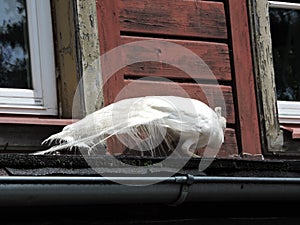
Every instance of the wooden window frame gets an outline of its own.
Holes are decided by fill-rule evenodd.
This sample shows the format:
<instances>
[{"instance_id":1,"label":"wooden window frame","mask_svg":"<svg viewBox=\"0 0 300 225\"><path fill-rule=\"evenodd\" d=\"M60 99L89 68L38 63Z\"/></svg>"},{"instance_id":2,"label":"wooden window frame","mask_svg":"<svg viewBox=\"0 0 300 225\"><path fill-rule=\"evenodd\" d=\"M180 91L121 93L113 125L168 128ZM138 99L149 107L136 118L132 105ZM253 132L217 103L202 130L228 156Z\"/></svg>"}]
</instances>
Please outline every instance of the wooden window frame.
<instances>
[{"instance_id":1,"label":"wooden window frame","mask_svg":"<svg viewBox=\"0 0 300 225\"><path fill-rule=\"evenodd\" d=\"M57 105L56 86L55 71L54 52L51 15L50 0L32 0L27 2L26 0L27 10L29 41L30 50L31 72L33 84L33 89L0 88L0 113L13 114L47 115L57 115Z\"/></svg>"},{"instance_id":2,"label":"wooden window frame","mask_svg":"<svg viewBox=\"0 0 300 225\"><path fill-rule=\"evenodd\" d=\"M280 124L300 124L300 102L298 101L282 101L278 100L277 103L279 119ZM300 10L300 3L279 2L275 1L269 1L269 8L273 8L288 9Z\"/></svg>"},{"instance_id":3,"label":"wooden window frame","mask_svg":"<svg viewBox=\"0 0 300 225\"><path fill-rule=\"evenodd\" d=\"M299 125L299 117L295 114L300 108L298 102L293 102L277 101L274 66L273 63L272 44L270 26L270 20L269 13L270 1L266 0L248 0L251 29L252 47L254 70L256 78L257 93L259 100L260 127L262 131L263 151L266 156L275 157L294 157L299 156L298 146L298 142L295 142L294 138L298 138ZM280 3L271 1L274 7L283 7ZM290 8L295 6L295 4L291 3L286 5Z\"/></svg>"},{"instance_id":4,"label":"wooden window frame","mask_svg":"<svg viewBox=\"0 0 300 225\"><path fill-rule=\"evenodd\" d=\"M283 133L280 126L278 115L277 99L276 94L275 79L272 52L272 48L269 15L269 5L268 0L248 0L248 4L252 50L254 72L256 80L256 88L258 100L259 122L261 131L262 149L265 156L280 154L284 152L284 142Z\"/></svg>"}]
</instances>

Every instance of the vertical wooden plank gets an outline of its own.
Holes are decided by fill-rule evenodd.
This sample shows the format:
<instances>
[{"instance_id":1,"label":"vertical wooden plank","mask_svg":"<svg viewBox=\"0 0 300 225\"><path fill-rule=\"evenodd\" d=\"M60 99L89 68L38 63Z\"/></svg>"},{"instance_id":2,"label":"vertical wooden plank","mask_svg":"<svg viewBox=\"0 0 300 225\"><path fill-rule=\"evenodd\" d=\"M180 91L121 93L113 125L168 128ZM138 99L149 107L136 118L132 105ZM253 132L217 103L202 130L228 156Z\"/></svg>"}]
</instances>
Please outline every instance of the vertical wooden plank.
<instances>
[{"instance_id":1,"label":"vertical wooden plank","mask_svg":"<svg viewBox=\"0 0 300 225\"><path fill-rule=\"evenodd\" d=\"M120 45L120 36L119 13L118 0L97 0L98 29L100 46L100 51L101 55L102 55L116 47ZM104 99L104 104L107 105L112 103L119 92L122 89L124 81L123 74L121 71L112 76L104 85L103 91ZM108 76L103 69L102 74L103 77ZM106 64L105 66L110 66Z\"/></svg>"},{"instance_id":2,"label":"vertical wooden plank","mask_svg":"<svg viewBox=\"0 0 300 225\"><path fill-rule=\"evenodd\" d=\"M108 51L118 46L118 45L120 41L120 35L119 16L119 11L117 5L117 1L115 0L97 0L96 5L97 9L98 23L98 28L101 54L103 54Z\"/></svg>"},{"instance_id":3,"label":"vertical wooden plank","mask_svg":"<svg viewBox=\"0 0 300 225\"><path fill-rule=\"evenodd\" d=\"M72 118L72 105L75 92L78 84L77 79L79 77L76 65L76 47L75 34L75 23L73 18L75 17L72 9L74 8L73 1L69 0L55 0L51 1L54 13L53 15L55 48L56 48L55 55L56 53L56 69L59 75L57 79L59 100L59 116L62 118ZM67 20L70 23L66 23Z\"/></svg>"},{"instance_id":4,"label":"vertical wooden plank","mask_svg":"<svg viewBox=\"0 0 300 225\"><path fill-rule=\"evenodd\" d=\"M243 154L249 154L253 155L258 154L262 154L261 147L260 133L258 121L258 113L255 88L255 80L253 72L252 58L251 53L250 39L248 19L247 4L247 0L228 0L228 5L231 28L232 44L234 68L235 75L234 77L235 81L237 102L238 115L240 130L240 140Z\"/></svg>"},{"instance_id":5,"label":"vertical wooden plank","mask_svg":"<svg viewBox=\"0 0 300 225\"><path fill-rule=\"evenodd\" d=\"M78 100L84 101L84 107L81 108L84 109L84 115L89 114L99 109L103 103L103 95L100 87L102 79L101 74L99 58L100 54L98 31L97 18L96 1L86 0L78 0L74 2L76 9L76 13L77 21L76 25L77 41L77 45L81 47L77 50L79 59L78 60L78 68L81 73L81 81L78 88L78 96L74 99L75 101L73 105L77 104ZM74 116L79 117L74 113L77 113L73 111Z\"/></svg>"},{"instance_id":6,"label":"vertical wooden plank","mask_svg":"<svg viewBox=\"0 0 300 225\"><path fill-rule=\"evenodd\" d=\"M119 13L118 0L97 0L96 4L97 8L98 26L98 31L100 47L100 54L102 55L106 53L116 47L120 45L120 36ZM124 73L122 70L118 72L113 75L106 81L108 75L103 68L104 66L110 67L109 62L105 62L105 65L101 61L102 67L102 76L105 83L103 87L103 91L104 103L105 106L113 103L115 98L118 94L124 85ZM111 138L107 140L107 146L109 154L119 154L123 152L124 148L119 141L115 138Z\"/></svg>"},{"instance_id":7,"label":"vertical wooden plank","mask_svg":"<svg viewBox=\"0 0 300 225\"><path fill-rule=\"evenodd\" d=\"M276 151L283 151L284 140L283 135L278 118L277 101L274 69L273 60L270 60L272 55L272 43L270 38L271 34L270 30L269 9L269 5L268 0L248 0L249 6L250 23L253 52L254 72L256 77L258 98L258 105L259 113L261 116L260 123L262 138L262 150L265 154Z\"/></svg>"}]
</instances>

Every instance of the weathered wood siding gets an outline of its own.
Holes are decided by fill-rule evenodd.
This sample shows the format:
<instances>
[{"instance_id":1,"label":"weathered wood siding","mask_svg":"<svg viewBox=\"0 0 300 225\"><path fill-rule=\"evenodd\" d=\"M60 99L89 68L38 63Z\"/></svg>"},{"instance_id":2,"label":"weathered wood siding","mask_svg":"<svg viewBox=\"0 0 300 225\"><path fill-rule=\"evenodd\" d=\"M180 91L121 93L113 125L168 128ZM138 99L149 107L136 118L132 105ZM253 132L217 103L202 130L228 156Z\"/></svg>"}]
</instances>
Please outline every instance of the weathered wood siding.
<instances>
[{"instance_id":1,"label":"weathered wood siding","mask_svg":"<svg viewBox=\"0 0 300 225\"><path fill-rule=\"evenodd\" d=\"M76 64L77 62L76 49L75 24L73 21L74 16L73 7L74 9L73 1L69 0L52 0L52 8L55 13L53 13L53 22L55 46L56 50L56 62L57 82L59 105L59 118L72 118L72 107L74 95L78 84L78 73Z\"/></svg>"},{"instance_id":2,"label":"weathered wood siding","mask_svg":"<svg viewBox=\"0 0 300 225\"><path fill-rule=\"evenodd\" d=\"M97 0L99 27L100 50L102 54L115 47L124 44L140 40L162 40L181 45L197 54L209 67L221 86L210 83L211 77L205 68L198 70L193 65L192 59L185 58L186 62L190 63L190 67L193 72L192 77L197 79L201 88L186 73L179 69L161 62L145 62L133 64L124 68L113 76L104 87L104 98L105 104L112 103L122 89L122 98L151 95L182 95L182 89L192 97L208 103L208 99L213 103L211 107L218 106L219 100L215 90L220 88L223 93L226 107L228 127L225 136L225 141L219 154L220 157L229 157L243 152L256 154L260 153L260 143L256 105L256 101L252 68L249 34L247 20L246 0L210 1L162 0L117 0L111 1ZM167 82L154 80L138 80L147 77L166 78L173 82ZM110 152L115 153L116 148L110 147ZM201 90L205 89L206 96ZM126 57L126 52L122 54Z\"/></svg>"},{"instance_id":3,"label":"weathered wood siding","mask_svg":"<svg viewBox=\"0 0 300 225\"><path fill-rule=\"evenodd\" d=\"M259 102L260 124L261 129L264 155L271 153L273 156L275 152L284 152L284 143L283 132L281 131L278 116L276 92L275 75L272 57L273 55L272 50L271 33L270 29L269 6L268 0L248 0L249 4L249 11L252 37L254 69L256 77L256 82Z\"/></svg>"},{"instance_id":4,"label":"weathered wood siding","mask_svg":"<svg viewBox=\"0 0 300 225\"><path fill-rule=\"evenodd\" d=\"M122 32L133 32L154 35L154 34L201 38L206 38L227 39L226 17L225 16L223 3L204 1L185 1L155 0L119 0L120 8L120 27Z\"/></svg>"}]
</instances>

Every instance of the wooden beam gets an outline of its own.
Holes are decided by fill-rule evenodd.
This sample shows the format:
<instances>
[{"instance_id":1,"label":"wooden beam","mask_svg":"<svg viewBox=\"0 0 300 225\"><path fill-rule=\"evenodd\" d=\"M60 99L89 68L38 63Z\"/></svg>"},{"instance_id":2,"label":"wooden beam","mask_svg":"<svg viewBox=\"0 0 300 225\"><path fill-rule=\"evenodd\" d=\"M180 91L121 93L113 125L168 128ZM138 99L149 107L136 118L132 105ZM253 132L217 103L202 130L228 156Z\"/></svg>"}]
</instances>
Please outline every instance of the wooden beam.
<instances>
[{"instance_id":1,"label":"wooden beam","mask_svg":"<svg viewBox=\"0 0 300 225\"><path fill-rule=\"evenodd\" d=\"M57 83L58 85L59 107L59 116L63 118L72 118L72 114L73 98L78 84L77 79L79 77L76 62L77 64L77 53L76 46L75 33L74 10L73 1L69 0L53 0L52 3L53 12L55 12L53 15L54 33L56 61L56 67L58 74L58 79Z\"/></svg>"},{"instance_id":2,"label":"wooden beam","mask_svg":"<svg viewBox=\"0 0 300 225\"><path fill-rule=\"evenodd\" d=\"M120 0L120 21L121 31L140 33L177 36L181 36L222 39L227 39L227 34L224 4L220 2L192 1L172 0L174 1L164 0Z\"/></svg>"},{"instance_id":3,"label":"wooden beam","mask_svg":"<svg viewBox=\"0 0 300 225\"><path fill-rule=\"evenodd\" d=\"M100 45L100 51L101 55L102 55L115 48L119 46L120 42L119 12L118 1L114 0L97 0L96 4L97 8L98 22L98 29ZM124 72L120 71L107 78L111 74L107 74L106 68L110 68L110 62L103 63L103 60L101 65L103 81L105 82L103 89L104 101L104 105L108 105L114 102L115 97L116 97L123 86L124 81L123 80L123 73Z\"/></svg>"},{"instance_id":4,"label":"wooden beam","mask_svg":"<svg viewBox=\"0 0 300 225\"><path fill-rule=\"evenodd\" d=\"M231 40L233 53L234 73L234 78L236 90L237 110L239 122L240 141L242 153L254 155L257 154L262 154L261 148L261 144L257 104L256 97L255 76L254 78L253 70L251 50L249 28L248 20L247 1L245 0L228 0L228 4L231 27Z\"/></svg>"}]
</instances>

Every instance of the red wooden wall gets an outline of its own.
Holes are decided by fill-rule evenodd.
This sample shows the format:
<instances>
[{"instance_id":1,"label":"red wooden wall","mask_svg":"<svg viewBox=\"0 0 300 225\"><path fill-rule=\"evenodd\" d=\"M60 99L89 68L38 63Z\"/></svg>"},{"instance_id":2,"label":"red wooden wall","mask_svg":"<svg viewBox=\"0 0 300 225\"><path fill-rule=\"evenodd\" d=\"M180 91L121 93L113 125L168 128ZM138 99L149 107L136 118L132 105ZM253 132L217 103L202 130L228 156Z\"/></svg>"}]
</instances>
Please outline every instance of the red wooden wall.
<instances>
[{"instance_id":1,"label":"red wooden wall","mask_svg":"<svg viewBox=\"0 0 300 225\"><path fill-rule=\"evenodd\" d=\"M120 45L140 40L163 40L181 45L191 50L203 59L212 71L217 79L224 96L227 114L227 127L225 137L225 141L219 154L220 158L241 153L259 154L261 150L253 71L252 66L246 0L210 1L176 0L97 0L97 8L99 24L99 35L101 54ZM112 76L104 87L105 104L113 103L120 90L127 86L122 94L122 98L151 95L181 95L179 89L183 88L191 97L208 103L208 98L213 102L212 108L218 105L218 96L214 94L219 87L210 83L210 78L205 70L201 71L194 70L193 76L199 79L203 88L208 91L206 96L200 91L198 85L181 70L172 66L156 62L145 62L129 65ZM150 81L135 81L142 77L161 77L169 79L174 82ZM118 148L114 147L110 150L115 153Z\"/></svg>"}]
</instances>

